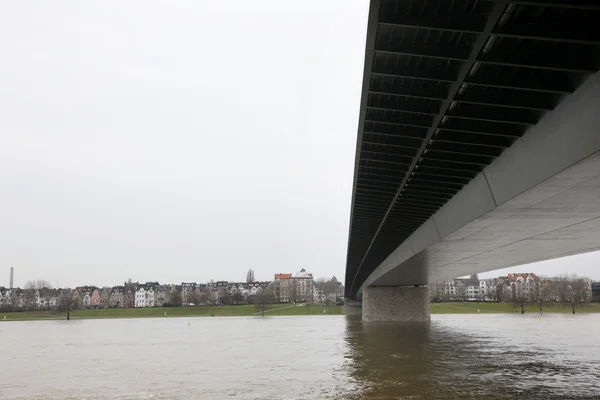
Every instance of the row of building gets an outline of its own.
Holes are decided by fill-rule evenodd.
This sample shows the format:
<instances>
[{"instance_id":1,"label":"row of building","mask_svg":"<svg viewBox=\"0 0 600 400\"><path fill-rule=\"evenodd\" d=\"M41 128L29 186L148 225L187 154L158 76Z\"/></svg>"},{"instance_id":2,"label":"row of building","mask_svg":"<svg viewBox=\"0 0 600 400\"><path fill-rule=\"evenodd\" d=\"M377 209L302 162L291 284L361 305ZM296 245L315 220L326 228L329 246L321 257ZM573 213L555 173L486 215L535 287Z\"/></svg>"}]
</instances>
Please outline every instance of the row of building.
<instances>
[{"instance_id":1,"label":"row of building","mask_svg":"<svg viewBox=\"0 0 600 400\"><path fill-rule=\"evenodd\" d=\"M121 308L179 306L209 304L240 304L251 303L258 294L266 290L272 297L272 301L281 303L320 302L329 298L334 301L343 295L343 285L334 278L315 282L311 274L303 269L294 275L282 273L276 274L273 281L236 282L219 281L206 283L186 282L179 284L161 284L157 282L142 283L129 281L121 285L110 287L81 286L71 290L81 308ZM0 287L0 309L30 309L39 310L57 307L63 289L53 289L45 287L25 289Z\"/></svg>"},{"instance_id":2,"label":"row of building","mask_svg":"<svg viewBox=\"0 0 600 400\"><path fill-rule=\"evenodd\" d=\"M533 273L513 273L505 276L487 279L479 279L476 274L466 278L451 279L429 285L430 301L508 301L517 294L531 300L542 294L551 298L559 295L551 290L553 286L551 283L566 279L562 277L542 278ZM593 301L600 301L600 285L586 278L576 278L581 284L583 294Z\"/></svg>"}]
</instances>

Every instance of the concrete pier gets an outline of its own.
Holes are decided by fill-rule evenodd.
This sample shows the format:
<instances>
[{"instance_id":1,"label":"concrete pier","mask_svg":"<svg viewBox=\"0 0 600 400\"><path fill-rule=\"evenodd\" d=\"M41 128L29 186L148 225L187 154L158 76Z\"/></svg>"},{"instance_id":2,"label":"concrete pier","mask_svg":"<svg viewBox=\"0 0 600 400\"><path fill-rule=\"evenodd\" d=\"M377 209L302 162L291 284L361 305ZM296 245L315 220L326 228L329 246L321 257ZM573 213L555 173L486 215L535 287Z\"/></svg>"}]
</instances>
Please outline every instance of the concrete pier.
<instances>
[{"instance_id":1,"label":"concrete pier","mask_svg":"<svg viewBox=\"0 0 600 400\"><path fill-rule=\"evenodd\" d=\"M346 301L343 307L343 314L346 315L362 315L362 303L359 301L348 301L350 300Z\"/></svg>"},{"instance_id":2,"label":"concrete pier","mask_svg":"<svg viewBox=\"0 0 600 400\"><path fill-rule=\"evenodd\" d=\"M400 287L368 287L363 290L362 309L362 318L364 322L385 321L430 321L430 311L428 291L427 287L414 287L402 286Z\"/></svg>"}]
</instances>

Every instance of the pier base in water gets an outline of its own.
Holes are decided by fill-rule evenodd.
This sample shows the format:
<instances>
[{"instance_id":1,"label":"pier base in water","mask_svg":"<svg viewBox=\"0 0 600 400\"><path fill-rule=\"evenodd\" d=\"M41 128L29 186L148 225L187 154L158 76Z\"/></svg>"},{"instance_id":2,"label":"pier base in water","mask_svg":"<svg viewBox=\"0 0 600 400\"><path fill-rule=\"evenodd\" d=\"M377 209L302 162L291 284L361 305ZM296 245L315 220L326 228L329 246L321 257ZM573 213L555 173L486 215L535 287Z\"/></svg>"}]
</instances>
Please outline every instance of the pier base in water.
<instances>
[{"instance_id":1,"label":"pier base in water","mask_svg":"<svg viewBox=\"0 0 600 400\"><path fill-rule=\"evenodd\" d=\"M362 307L362 320L366 322L383 321L430 321L430 311L428 287L410 287L368 287L363 290Z\"/></svg>"}]
</instances>

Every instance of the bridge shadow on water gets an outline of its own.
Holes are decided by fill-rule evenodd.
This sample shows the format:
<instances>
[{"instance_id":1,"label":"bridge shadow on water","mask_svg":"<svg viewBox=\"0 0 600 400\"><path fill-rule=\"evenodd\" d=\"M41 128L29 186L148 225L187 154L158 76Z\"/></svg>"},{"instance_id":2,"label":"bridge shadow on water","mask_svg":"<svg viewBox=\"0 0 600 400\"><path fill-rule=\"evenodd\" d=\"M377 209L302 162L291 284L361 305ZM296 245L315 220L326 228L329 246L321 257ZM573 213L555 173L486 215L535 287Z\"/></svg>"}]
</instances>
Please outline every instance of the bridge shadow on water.
<instances>
[{"instance_id":1,"label":"bridge shadow on water","mask_svg":"<svg viewBox=\"0 0 600 400\"><path fill-rule=\"evenodd\" d=\"M584 399L598 399L591 387L578 394L573 393L573 380L583 371L575 366L547 359L546 354L506 345L501 337L483 336L469 333L468 329L462 331L450 328L438 322L382 323L362 323L360 316L347 316L345 339L348 350L346 367L357 386L354 394L342 398L357 399Z\"/></svg>"}]
</instances>

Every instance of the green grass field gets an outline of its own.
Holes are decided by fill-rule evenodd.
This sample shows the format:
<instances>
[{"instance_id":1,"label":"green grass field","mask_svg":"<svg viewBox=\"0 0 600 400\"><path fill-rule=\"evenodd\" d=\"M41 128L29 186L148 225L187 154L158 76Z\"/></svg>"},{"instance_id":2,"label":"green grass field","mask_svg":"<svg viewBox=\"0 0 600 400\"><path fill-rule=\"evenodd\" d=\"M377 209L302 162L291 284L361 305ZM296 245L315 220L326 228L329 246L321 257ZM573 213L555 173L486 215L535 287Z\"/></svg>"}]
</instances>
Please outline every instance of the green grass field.
<instances>
[{"instance_id":1,"label":"green grass field","mask_svg":"<svg viewBox=\"0 0 600 400\"><path fill-rule=\"evenodd\" d=\"M197 317L204 316L261 316L253 305L237 305L235 306L210 306L167 308L141 308L80 310L71 312L71 318L76 319L125 318ZM264 316L288 316L311 315L342 315L342 306L333 306L329 307L314 305L310 307L300 306L291 306L284 304L270 305ZM18 312L0 313L0 321L33 320L65 319L67 314L43 311L37 312Z\"/></svg>"},{"instance_id":2,"label":"green grass field","mask_svg":"<svg viewBox=\"0 0 600 400\"><path fill-rule=\"evenodd\" d=\"M197 317L224 316L261 316L253 305L238 305L236 306L212 306L165 308L140 308L118 309L80 310L70 313L73 319L129 318ZM497 303L473 303L449 302L450 303L431 304L431 314L471 314L482 313L495 314L520 312L520 308L518 309L509 304ZM292 306L284 304L278 304L269 306L264 316L339 315L343 314L342 306L328 306L314 305L310 307L302 306ZM43 311L33 312L0 313L0 321L39 320L45 320L66 319L66 314ZM571 307L555 304L544 306L544 313L571 313ZM600 312L600 303L591 303L576 309L576 313L591 313ZM526 313L540 313L537 305L531 304L526 307Z\"/></svg>"},{"instance_id":3,"label":"green grass field","mask_svg":"<svg viewBox=\"0 0 600 400\"><path fill-rule=\"evenodd\" d=\"M511 304L497 303L469 302L471 303L450 302L448 303L431 304L431 314L471 314L479 312L482 313L511 313L517 310L520 314L520 307L516 308ZM545 304L543 309L544 313L572 313L571 307L558 304ZM576 313L587 313L600 312L600 303L590 303L585 306L576 308ZM539 313L539 306L534 304L528 304L525 309L525 313Z\"/></svg>"}]
</instances>

